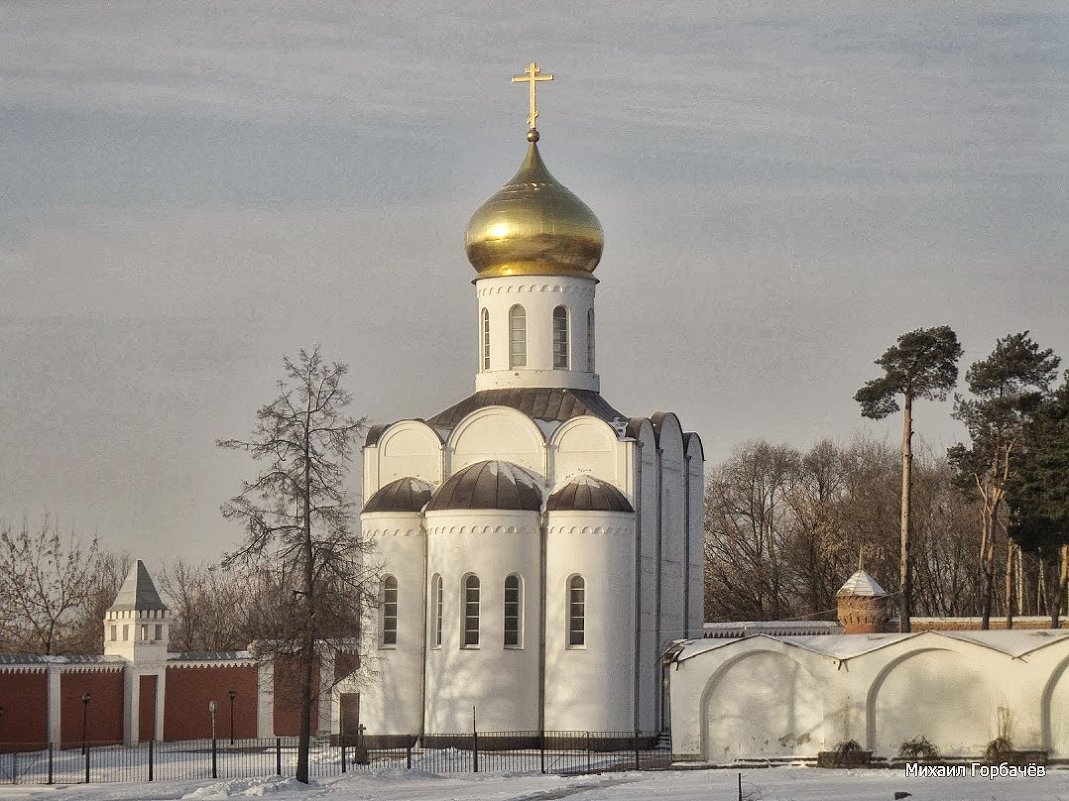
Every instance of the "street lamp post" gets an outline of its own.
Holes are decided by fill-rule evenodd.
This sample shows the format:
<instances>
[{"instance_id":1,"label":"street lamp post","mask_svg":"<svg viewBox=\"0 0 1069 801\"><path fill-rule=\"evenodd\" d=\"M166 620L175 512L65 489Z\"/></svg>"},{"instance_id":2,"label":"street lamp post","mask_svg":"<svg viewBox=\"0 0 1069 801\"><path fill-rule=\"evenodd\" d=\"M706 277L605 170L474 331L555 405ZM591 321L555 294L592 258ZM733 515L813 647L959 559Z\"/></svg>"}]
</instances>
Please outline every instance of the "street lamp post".
<instances>
[{"instance_id":1,"label":"street lamp post","mask_svg":"<svg viewBox=\"0 0 1069 801\"><path fill-rule=\"evenodd\" d=\"M88 707L91 700L91 693L87 691L81 697L81 701L83 704L83 729L82 733L83 747L83 754L88 752Z\"/></svg>"},{"instance_id":2,"label":"street lamp post","mask_svg":"<svg viewBox=\"0 0 1069 801\"><path fill-rule=\"evenodd\" d=\"M234 719L235 699L238 692L234 689L230 689L227 694L230 701L230 744L235 745L234 732Z\"/></svg>"},{"instance_id":3,"label":"street lamp post","mask_svg":"<svg viewBox=\"0 0 1069 801\"><path fill-rule=\"evenodd\" d=\"M209 709L211 720L211 755L212 779L218 778L217 769L217 755L216 732L216 715L218 706L217 701L213 699L209 703Z\"/></svg>"}]
</instances>

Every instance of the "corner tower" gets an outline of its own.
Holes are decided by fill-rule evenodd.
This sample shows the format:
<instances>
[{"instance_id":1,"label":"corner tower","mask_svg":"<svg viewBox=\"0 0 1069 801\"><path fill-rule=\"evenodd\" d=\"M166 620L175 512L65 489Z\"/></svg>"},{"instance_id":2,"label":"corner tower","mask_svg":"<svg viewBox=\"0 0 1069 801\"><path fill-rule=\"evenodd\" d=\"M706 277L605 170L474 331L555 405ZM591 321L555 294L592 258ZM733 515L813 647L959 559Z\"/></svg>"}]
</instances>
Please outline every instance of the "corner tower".
<instances>
[{"instance_id":1,"label":"corner tower","mask_svg":"<svg viewBox=\"0 0 1069 801\"><path fill-rule=\"evenodd\" d=\"M532 63L524 74L512 80L530 82L531 92L527 153L516 175L475 212L466 231L466 255L478 274L474 281L478 302L478 368L475 385L477 391L513 388L545 388L599 391L600 385L595 369L594 273L602 254L605 238L599 221L589 207L550 174L539 153L535 91L536 81L552 79Z\"/></svg>"}]
</instances>

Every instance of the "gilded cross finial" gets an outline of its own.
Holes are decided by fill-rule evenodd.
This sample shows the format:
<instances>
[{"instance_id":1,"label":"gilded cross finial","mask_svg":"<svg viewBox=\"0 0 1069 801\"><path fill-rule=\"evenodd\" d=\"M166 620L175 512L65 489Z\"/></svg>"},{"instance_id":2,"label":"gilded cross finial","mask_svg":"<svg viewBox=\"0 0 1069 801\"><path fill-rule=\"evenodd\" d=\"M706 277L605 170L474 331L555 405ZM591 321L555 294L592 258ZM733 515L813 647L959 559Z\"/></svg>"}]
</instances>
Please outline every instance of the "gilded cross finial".
<instances>
[{"instance_id":1,"label":"gilded cross finial","mask_svg":"<svg viewBox=\"0 0 1069 801\"><path fill-rule=\"evenodd\" d=\"M511 78L513 83L529 83L529 114L527 119L529 130L528 138L532 141L537 141L536 123L539 115L536 98L536 82L553 80L554 76L550 74L543 75L540 68L535 62L531 62L526 68L523 75L516 75Z\"/></svg>"}]
</instances>

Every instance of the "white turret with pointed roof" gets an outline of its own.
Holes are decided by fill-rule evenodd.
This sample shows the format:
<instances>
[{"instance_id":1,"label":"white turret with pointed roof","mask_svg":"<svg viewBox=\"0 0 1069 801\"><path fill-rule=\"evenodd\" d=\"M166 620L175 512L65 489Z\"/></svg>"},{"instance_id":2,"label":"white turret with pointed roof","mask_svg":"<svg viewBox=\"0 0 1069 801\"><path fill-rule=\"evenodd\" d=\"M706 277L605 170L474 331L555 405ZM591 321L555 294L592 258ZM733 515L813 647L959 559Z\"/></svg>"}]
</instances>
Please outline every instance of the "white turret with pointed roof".
<instances>
[{"instance_id":1,"label":"white turret with pointed roof","mask_svg":"<svg viewBox=\"0 0 1069 801\"><path fill-rule=\"evenodd\" d=\"M143 561L136 560L104 618L104 654L120 656L133 662L166 661L169 621L169 610L161 599Z\"/></svg>"}]
</instances>

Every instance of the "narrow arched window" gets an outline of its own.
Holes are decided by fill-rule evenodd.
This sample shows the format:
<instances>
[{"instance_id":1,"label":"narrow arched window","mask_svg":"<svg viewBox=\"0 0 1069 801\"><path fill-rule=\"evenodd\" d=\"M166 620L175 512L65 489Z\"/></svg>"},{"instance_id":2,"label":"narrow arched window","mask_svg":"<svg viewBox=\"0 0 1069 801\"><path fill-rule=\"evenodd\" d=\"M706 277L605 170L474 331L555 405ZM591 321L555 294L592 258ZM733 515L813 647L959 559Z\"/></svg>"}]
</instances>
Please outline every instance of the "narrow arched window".
<instances>
[{"instance_id":1,"label":"narrow arched window","mask_svg":"<svg viewBox=\"0 0 1069 801\"><path fill-rule=\"evenodd\" d=\"M443 613L443 583L441 575L435 574L432 580L430 598L432 607L431 612L432 626L431 645L436 648L441 647L442 643Z\"/></svg>"},{"instance_id":2,"label":"narrow arched window","mask_svg":"<svg viewBox=\"0 0 1069 801\"><path fill-rule=\"evenodd\" d=\"M504 585L504 638L503 643L505 647L517 648L522 647L522 581L519 575L512 574L506 577Z\"/></svg>"},{"instance_id":3,"label":"narrow arched window","mask_svg":"<svg viewBox=\"0 0 1069 801\"><path fill-rule=\"evenodd\" d=\"M481 332L482 370L487 372L490 368L490 323L488 310L484 308L481 314Z\"/></svg>"},{"instance_id":4,"label":"narrow arched window","mask_svg":"<svg viewBox=\"0 0 1069 801\"><path fill-rule=\"evenodd\" d=\"M480 584L478 577L474 575L469 575L464 580L463 588L464 596L464 626L462 642L462 647L470 648L479 646Z\"/></svg>"},{"instance_id":5,"label":"narrow arched window","mask_svg":"<svg viewBox=\"0 0 1069 801\"><path fill-rule=\"evenodd\" d=\"M582 576L574 575L568 581L567 589L568 599L568 647L574 647L585 646L585 582Z\"/></svg>"},{"instance_id":6,"label":"narrow arched window","mask_svg":"<svg viewBox=\"0 0 1069 801\"><path fill-rule=\"evenodd\" d=\"M568 369L569 361L568 313L564 306L557 306L553 311L552 327L553 339L553 369Z\"/></svg>"},{"instance_id":7,"label":"narrow arched window","mask_svg":"<svg viewBox=\"0 0 1069 801\"><path fill-rule=\"evenodd\" d=\"M398 605L398 582L394 576L386 576L383 581L382 608L381 630L383 646L397 645Z\"/></svg>"},{"instance_id":8,"label":"narrow arched window","mask_svg":"<svg viewBox=\"0 0 1069 801\"><path fill-rule=\"evenodd\" d=\"M595 371L595 321L593 308L588 310L587 321L587 359L588 371L592 373Z\"/></svg>"},{"instance_id":9,"label":"narrow arched window","mask_svg":"<svg viewBox=\"0 0 1069 801\"><path fill-rule=\"evenodd\" d=\"M509 311L509 330L510 340L509 362L510 368L521 367L527 367L527 348L526 313L523 306L515 305Z\"/></svg>"}]
</instances>

